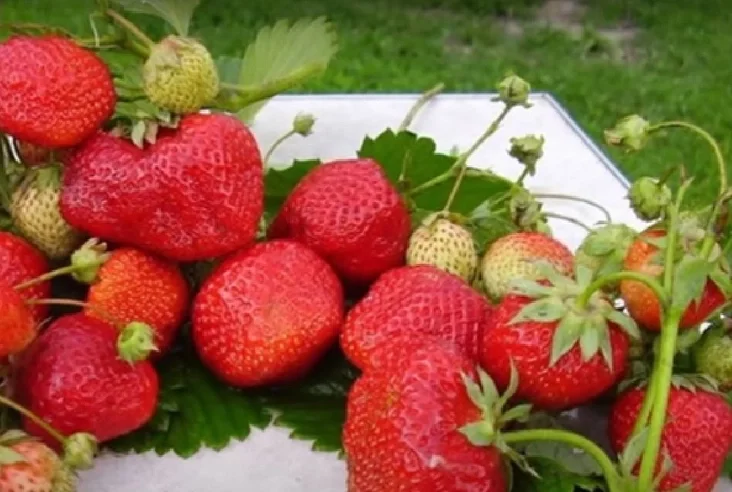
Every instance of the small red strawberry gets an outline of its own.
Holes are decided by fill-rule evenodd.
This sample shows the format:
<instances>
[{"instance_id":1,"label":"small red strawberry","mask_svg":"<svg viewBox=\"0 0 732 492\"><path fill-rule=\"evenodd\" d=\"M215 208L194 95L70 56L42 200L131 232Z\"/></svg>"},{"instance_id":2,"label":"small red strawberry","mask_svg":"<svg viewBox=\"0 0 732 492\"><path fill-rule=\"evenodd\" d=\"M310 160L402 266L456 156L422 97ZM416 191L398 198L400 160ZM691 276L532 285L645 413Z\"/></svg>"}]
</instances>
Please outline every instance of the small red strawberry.
<instances>
[{"instance_id":1,"label":"small red strawberry","mask_svg":"<svg viewBox=\"0 0 732 492\"><path fill-rule=\"evenodd\" d=\"M111 75L103 61L92 52L82 48L72 40L56 36L31 37L27 36L15 36L0 44L0 57L3 61L3 68L0 72L0 131L31 144L53 148L75 146L95 132L112 114L117 100Z\"/></svg>"},{"instance_id":2,"label":"small red strawberry","mask_svg":"<svg viewBox=\"0 0 732 492\"><path fill-rule=\"evenodd\" d=\"M581 299L591 281L591 271L583 268L577 272L577 281L561 275L548 264L541 267L545 279L538 282L523 281L516 289L524 292L506 295L494 311L489 327L483 331L481 362L483 367L499 387L506 388L509 383L513 365L518 373L519 384L515 395L545 410L561 410L575 407L592 400L612 387L622 376L626 368L629 345L629 335L639 336L638 330L632 320L615 309L602 293L596 291L583 303Z\"/></svg>"},{"instance_id":3,"label":"small red strawberry","mask_svg":"<svg viewBox=\"0 0 732 492\"><path fill-rule=\"evenodd\" d=\"M337 277L329 265L306 246L290 241L279 240L256 245L226 260L206 280L194 301L192 333L194 343L203 362L219 377L233 386L246 387L286 382L303 376L336 340L342 326L344 306L342 288Z\"/></svg>"},{"instance_id":4,"label":"small red strawberry","mask_svg":"<svg viewBox=\"0 0 732 492\"><path fill-rule=\"evenodd\" d=\"M41 442L31 439L23 433L18 431L9 431L0 436L0 449L3 457L0 461L0 491L5 492L75 492L77 479L75 474L59 457L53 450Z\"/></svg>"},{"instance_id":5,"label":"small red strawberry","mask_svg":"<svg viewBox=\"0 0 732 492\"><path fill-rule=\"evenodd\" d=\"M492 309L487 301L460 278L429 265L416 265L394 269L384 274L373 284L365 297L348 312L341 339L341 345L348 358L357 366L364 369L370 366L374 360L372 352L380 344L398 335L406 335L418 338L433 337L453 343L469 357L476 361L480 353L480 345L483 331L488 325Z\"/></svg>"},{"instance_id":6,"label":"small red strawberry","mask_svg":"<svg viewBox=\"0 0 732 492\"><path fill-rule=\"evenodd\" d=\"M88 316L103 319L104 314L124 323L138 321L150 325L155 332L156 355L164 353L172 343L187 311L189 292L188 285L178 266L173 263L137 249L124 247L111 252L103 265L99 268L96 281L89 288L84 311Z\"/></svg>"},{"instance_id":7,"label":"small red strawberry","mask_svg":"<svg viewBox=\"0 0 732 492\"><path fill-rule=\"evenodd\" d=\"M254 137L242 123L232 116L221 114L194 114L183 117L177 129L160 131L156 143L141 150L128 140L100 132L85 142L67 159L60 202L62 214L68 223L92 236L108 241L137 247L174 260L183 261L202 260L227 254L251 244L254 240L263 210L263 179L262 160Z\"/></svg>"},{"instance_id":8,"label":"small red strawberry","mask_svg":"<svg viewBox=\"0 0 732 492\"><path fill-rule=\"evenodd\" d=\"M387 270L404 264L410 233L410 218L404 202L397 191L388 180L381 166L370 158L336 161L318 166L301 180L287 199L268 232L272 238L292 238L309 246L332 265L344 282L354 286L366 286Z\"/></svg>"},{"instance_id":9,"label":"small red strawberry","mask_svg":"<svg viewBox=\"0 0 732 492\"><path fill-rule=\"evenodd\" d=\"M26 305L24 299L11 287L0 284L0 358L4 358L11 355L18 353L27 347L32 341L36 334L36 323L32 312Z\"/></svg>"},{"instance_id":10,"label":"small red strawberry","mask_svg":"<svg viewBox=\"0 0 732 492\"><path fill-rule=\"evenodd\" d=\"M724 397L716 393L699 388L690 389L681 387L672 387L668 402L666 423L661 436L661 450L656 469L656 474L661 470L664 455L671 459L671 470L661 480L659 492L671 491L690 483L692 492L711 492L714 488L722 469L726 457L732 446L732 409ZM609 434L612 445L616 452L621 453L631 436L646 393L646 389L634 388L623 393L616 401L611 411L609 425Z\"/></svg>"},{"instance_id":11,"label":"small red strawberry","mask_svg":"<svg viewBox=\"0 0 732 492\"><path fill-rule=\"evenodd\" d=\"M463 432L469 425L480 421L483 417L477 403L469 397L463 379L463 374L471 378L475 373L475 364L446 344L437 342L427 343L423 340L403 338L393 344L384 345L375 352L379 361L378 367L371 368L354 384L349 393L343 437L344 448L347 459L349 492L389 492L396 491L425 492L444 491L501 492L508 490L501 453L493 445L475 446Z\"/></svg>"},{"instance_id":12,"label":"small red strawberry","mask_svg":"<svg viewBox=\"0 0 732 492\"><path fill-rule=\"evenodd\" d=\"M661 326L660 304L657 297L651 289L644 284L633 280L623 280L620 284L620 292L629 312L644 328L654 331L659 331ZM643 232L631 246L625 259L624 265L626 270L646 274L660 279L664 271L660 250L653 242L665 239L666 231L661 228L653 227ZM726 296L714 280L708 278L699 299L692 301L685 311L679 325L681 329L692 328L705 320L726 302ZM729 278L729 273L724 274Z\"/></svg>"},{"instance_id":13,"label":"small red strawberry","mask_svg":"<svg viewBox=\"0 0 732 492\"><path fill-rule=\"evenodd\" d=\"M63 434L67 435L78 432L89 432L101 443L138 429L151 418L156 408L158 393L158 376L152 364L144 359L149 351L153 334L150 328L138 323L132 323L120 334L119 327L78 313L59 317L37 338L23 354L19 362L18 383L19 399L27 408ZM52 447L57 445L48 433L32 421L26 419L23 424L29 433L43 438Z\"/></svg>"},{"instance_id":14,"label":"small red strawberry","mask_svg":"<svg viewBox=\"0 0 732 492\"><path fill-rule=\"evenodd\" d=\"M550 262L562 275L568 275L572 273L574 259L570 250L560 242L550 236L537 232L515 232L507 235L497 240L489 247L481 261L480 270L486 292L495 300L499 300L504 296L509 293L511 281L517 278L524 278L530 280L537 280L541 278L541 273L534 263L538 261Z\"/></svg>"},{"instance_id":15,"label":"small red strawberry","mask_svg":"<svg viewBox=\"0 0 732 492\"><path fill-rule=\"evenodd\" d=\"M49 265L43 254L26 241L12 234L5 232L0 232L0 283L9 286L15 286L49 272ZM25 299L40 299L49 297L51 290L50 282L41 282L20 291L21 296ZM48 306L42 305L35 305L30 308L38 324L48 316Z\"/></svg>"}]
</instances>

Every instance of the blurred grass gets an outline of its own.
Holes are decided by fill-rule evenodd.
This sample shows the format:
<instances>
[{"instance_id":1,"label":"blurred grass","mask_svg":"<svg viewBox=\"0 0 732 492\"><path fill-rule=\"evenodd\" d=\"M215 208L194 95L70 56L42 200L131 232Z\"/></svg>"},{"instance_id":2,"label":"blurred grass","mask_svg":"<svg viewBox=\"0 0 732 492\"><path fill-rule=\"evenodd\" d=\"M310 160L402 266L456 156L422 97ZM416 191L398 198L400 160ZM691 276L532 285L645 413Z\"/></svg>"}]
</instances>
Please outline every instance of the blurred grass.
<instances>
[{"instance_id":1,"label":"blurred grass","mask_svg":"<svg viewBox=\"0 0 732 492\"><path fill-rule=\"evenodd\" d=\"M302 88L303 92L421 91L441 81L452 91L488 91L510 69L527 78L536 89L552 91L593 139L601 143L602 130L626 113L639 112L651 120L684 119L703 125L719 138L724 152L730 152L732 118L732 36L732 3L722 0L673 1L669 0L587 0L584 14L565 25L550 27L538 24L536 10L545 2L538 0L376 0L365 2L345 0L249 0L203 0L192 27L192 34L204 40L215 54L240 55L259 27L278 19L325 15L333 21L339 33L341 50L325 76ZM661 173L668 167L683 164L697 179L692 199L708 198L716 189L717 178L712 154L698 138L674 131L639 155L610 154L629 177ZM0 22L33 21L60 25L77 32L90 33L87 13L93 0L0 0ZM603 28L638 30L632 42L615 42L603 35ZM157 36L155 21L139 17L140 23Z\"/></svg>"}]
</instances>

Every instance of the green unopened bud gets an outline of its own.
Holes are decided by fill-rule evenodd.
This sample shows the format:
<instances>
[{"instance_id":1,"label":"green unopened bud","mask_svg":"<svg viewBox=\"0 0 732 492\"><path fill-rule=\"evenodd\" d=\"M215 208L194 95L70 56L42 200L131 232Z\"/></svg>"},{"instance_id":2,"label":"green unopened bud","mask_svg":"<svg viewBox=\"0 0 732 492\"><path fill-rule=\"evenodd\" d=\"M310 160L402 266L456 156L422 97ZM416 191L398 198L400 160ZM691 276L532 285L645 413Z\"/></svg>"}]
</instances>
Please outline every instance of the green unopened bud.
<instances>
[{"instance_id":1,"label":"green unopened bud","mask_svg":"<svg viewBox=\"0 0 732 492\"><path fill-rule=\"evenodd\" d=\"M543 155L543 145L545 140L543 136L528 135L518 138L511 138L511 147L508 154L523 164L527 168L529 176L534 176L536 171L536 163Z\"/></svg>"},{"instance_id":2,"label":"green unopened bud","mask_svg":"<svg viewBox=\"0 0 732 492\"><path fill-rule=\"evenodd\" d=\"M519 105L527 107L529 106L528 99L531 89L531 87L529 83L520 77L515 75L510 75L500 81L497 87L499 95L496 99L501 101L510 106L515 106Z\"/></svg>"},{"instance_id":3,"label":"green unopened bud","mask_svg":"<svg viewBox=\"0 0 732 492\"><path fill-rule=\"evenodd\" d=\"M121 359L131 363L135 363L145 360L149 357L150 353L157 350L154 340L154 332L150 325L140 322L132 322L125 326L118 338L117 345L118 351Z\"/></svg>"},{"instance_id":4,"label":"green unopened bud","mask_svg":"<svg viewBox=\"0 0 732 492\"><path fill-rule=\"evenodd\" d=\"M64 453L64 463L74 470L84 470L92 468L95 456L98 449L98 443L96 438L92 434L86 433L75 433L68 437L64 443L63 449Z\"/></svg>"},{"instance_id":5,"label":"green unopened bud","mask_svg":"<svg viewBox=\"0 0 732 492\"><path fill-rule=\"evenodd\" d=\"M510 217L513 223L522 231L536 231L542 221L544 221L544 216L542 212L542 204L536 200L531 193L524 189L520 189L513 192L508 204Z\"/></svg>"},{"instance_id":6,"label":"green unopened bud","mask_svg":"<svg viewBox=\"0 0 732 492\"><path fill-rule=\"evenodd\" d=\"M293 131L298 134L305 137L311 134L315 122L315 118L311 114L305 113L298 113L295 117L293 121Z\"/></svg>"},{"instance_id":7,"label":"green unopened bud","mask_svg":"<svg viewBox=\"0 0 732 492\"><path fill-rule=\"evenodd\" d=\"M628 196L631 206L638 217L643 220L649 221L658 219L663 215L666 208L671 202L673 197L670 189L656 178L648 177L642 177L634 182L631 186Z\"/></svg>"},{"instance_id":8,"label":"green unopened bud","mask_svg":"<svg viewBox=\"0 0 732 492\"><path fill-rule=\"evenodd\" d=\"M625 117L618 122L614 128L605 130L604 134L606 142L610 145L621 147L627 151L637 151L643 148L648 140L650 125L648 121L638 115L631 115Z\"/></svg>"},{"instance_id":9,"label":"green unopened bud","mask_svg":"<svg viewBox=\"0 0 732 492\"><path fill-rule=\"evenodd\" d=\"M85 243L71 255L71 266L75 269L71 274L73 278L79 282L87 284L91 284L96 281L99 269L109 257L106 244L93 237Z\"/></svg>"}]
</instances>

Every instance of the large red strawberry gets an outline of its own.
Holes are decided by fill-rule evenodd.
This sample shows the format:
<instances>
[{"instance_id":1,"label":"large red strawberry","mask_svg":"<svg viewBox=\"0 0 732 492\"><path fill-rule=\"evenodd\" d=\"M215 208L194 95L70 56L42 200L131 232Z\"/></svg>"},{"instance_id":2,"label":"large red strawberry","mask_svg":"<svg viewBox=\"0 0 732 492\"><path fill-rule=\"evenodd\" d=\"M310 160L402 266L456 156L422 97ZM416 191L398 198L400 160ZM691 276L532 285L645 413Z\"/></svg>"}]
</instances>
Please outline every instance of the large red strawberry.
<instances>
[{"instance_id":1,"label":"large red strawberry","mask_svg":"<svg viewBox=\"0 0 732 492\"><path fill-rule=\"evenodd\" d=\"M666 422L661 436L661 454L658 459L656 473L661 470L664 453L672 461L672 468L661 480L659 492L672 491L685 484L690 484L693 492L710 492L714 489L726 457L732 445L732 408L723 396L700 388L690 389L679 387L672 387L668 402ZM623 393L616 401L611 411L609 425L609 434L612 445L616 452L621 452L627 443L632 433L646 393L645 389L634 388Z\"/></svg>"},{"instance_id":2,"label":"large red strawberry","mask_svg":"<svg viewBox=\"0 0 732 492\"><path fill-rule=\"evenodd\" d=\"M544 268L547 278L525 288L531 296L517 293L505 296L494 312L489 326L483 333L481 360L483 367L499 387L506 388L509 383L513 365L517 371L519 383L516 395L542 409L559 410L575 407L592 400L612 387L622 376L626 368L629 343L628 333L638 337L638 330L632 320L616 310L601 293L596 292L583 304L579 299L591 280L591 275L581 274L576 281Z\"/></svg>"},{"instance_id":3,"label":"large red strawberry","mask_svg":"<svg viewBox=\"0 0 732 492\"><path fill-rule=\"evenodd\" d=\"M36 334L36 323L33 314L26 304L24 300L14 288L0 283L0 358L4 358L18 353L27 347L32 341Z\"/></svg>"},{"instance_id":4,"label":"large red strawberry","mask_svg":"<svg viewBox=\"0 0 732 492\"><path fill-rule=\"evenodd\" d=\"M48 262L41 252L24 240L12 234L0 231L0 282L8 286L15 286L49 272ZM42 282L19 291L23 299L40 299L49 297L51 290L50 282ZM48 315L48 305L35 305L30 308L37 322L41 322Z\"/></svg>"},{"instance_id":5,"label":"large red strawberry","mask_svg":"<svg viewBox=\"0 0 732 492\"><path fill-rule=\"evenodd\" d=\"M341 345L348 358L360 368L366 368L374 361L372 351L382 343L398 335L406 335L418 338L433 337L453 343L468 356L476 360L480 352L482 333L489 321L492 309L487 301L460 278L429 265L416 265L394 269L384 274L373 284L365 297L348 313L341 338Z\"/></svg>"},{"instance_id":6,"label":"large red strawberry","mask_svg":"<svg viewBox=\"0 0 732 492\"><path fill-rule=\"evenodd\" d=\"M92 52L84 49L70 39L54 36L31 37L27 36L14 36L0 45L0 59L4 62L0 74L0 130L28 143L53 148L74 146L95 132L112 115L116 101L116 97L112 78L106 65Z\"/></svg>"},{"instance_id":7,"label":"large red strawberry","mask_svg":"<svg viewBox=\"0 0 732 492\"><path fill-rule=\"evenodd\" d=\"M644 231L632 245L628 251L624 264L626 270L646 274L660 279L664 273L662 251L652 242L665 239L666 231L661 228L655 227ZM659 331L661 327L661 312L658 298L650 288L641 282L630 280L623 280L620 284L620 292L630 314L644 327L650 330ZM685 310L679 325L681 329L694 327L706 319L726 302L726 296L715 282L710 277L706 283L699 299L693 300ZM725 273L728 278L730 273Z\"/></svg>"},{"instance_id":8,"label":"large red strawberry","mask_svg":"<svg viewBox=\"0 0 732 492\"><path fill-rule=\"evenodd\" d=\"M316 167L301 180L287 199L269 231L270 237L279 238L287 237L300 241L312 248L330 263L345 282L355 286L367 285L385 271L404 264L410 233L410 218L405 204L397 191L388 180L381 166L371 159L338 160Z\"/></svg>"},{"instance_id":9,"label":"large red strawberry","mask_svg":"<svg viewBox=\"0 0 732 492\"><path fill-rule=\"evenodd\" d=\"M19 363L18 388L21 403L60 432L67 435L77 432L87 432L95 436L99 442L104 442L138 429L151 418L156 408L159 383L157 373L149 361L139 360L142 355L133 346L129 354L118 348L118 341L122 336L127 342L135 340L128 329L120 333L119 327L78 313L60 317L41 334L24 353ZM34 423L26 419L25 428L30 434L42 437L51 446L59 445Z\"/></svg>"},{"instance_id":10,"label":"large red strawberry","mask_svg":"<svg viewBox=\"0 0 732 492\"><path fill-rule=\"evenodd\" d=\"M475 366L469 359L444 344L404 338L397 343L382 346L377 351L380 366L369 369L353 386L348 397L347 412L343 435L344 448L347 458L349 492L390 492L394 491L427 492L441 491L504 492L508 487L499 450L492 446L475 446L461 431L464 426L482 420L483 414L468 395L462 379L463 374L470 376L475 375Z\"/></svg>"},{"instance_id":11,"label":"large red strawberry","mask_svg":"<svg viewBox=\"0 0 732 492\"><path fill-rule=\"evenodd\" d=\"M156 355L164 353L172 343L186 314L189 295L187 282L177 265L173 263L137 249L124 247L113 251L99 269L96 280L89 288L84 311L89 316L103 319L108 316L125 323L137 321L149 324L155 332Z\"/></svg>"},{"instance_id":12,"label":"large red strawberry","mask_svg":"<svg viewBox=\"0 0 732 492\"><path fill-rule=\"evenodd\" d=\"M94 236L113 242L139 247L175 260L190 261L223 255L250 244L254 239L263 209L263 178L262 161L255 139L246 127L234 117L221 114L194 114L183 117L177 130L163 131L155 143L143 150L136 147L128 140L101 133L88 140L68 159L60 202L62 214L71 225Z\"/></svg>"},{"instance_id":13,"label":"large red strawberry","mask_svg":"<svg viewBox=\"0 0 732 492\"><path fill-rule=\"evenodd\" d=\"M220 265L205 282L194 301L192 335L197 350L202 360L215 374L232 385L243 387L285 382L299 378L307 372L337 339L343 320L343 293L339 280L329 265L306 246L292 241L279 240L259 244L230 258Z\"/></svg>"}]
</instances>

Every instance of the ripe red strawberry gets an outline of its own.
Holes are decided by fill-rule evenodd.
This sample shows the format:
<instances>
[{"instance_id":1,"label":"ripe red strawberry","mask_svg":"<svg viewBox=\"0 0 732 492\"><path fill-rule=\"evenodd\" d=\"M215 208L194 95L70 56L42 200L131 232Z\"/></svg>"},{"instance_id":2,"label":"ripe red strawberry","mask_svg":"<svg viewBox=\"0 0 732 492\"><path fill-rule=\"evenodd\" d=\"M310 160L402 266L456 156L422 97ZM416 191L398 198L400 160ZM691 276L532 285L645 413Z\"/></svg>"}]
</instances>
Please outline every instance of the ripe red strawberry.
<instances>
[{"instance_id":1,"label":"ripe red strawberry","mask_svg":"<svg viewBox=\"0 0 732 492\"><path fill-rule=\"evenodd\" d=\"M164 353L172 343L187 311L189 289L185 278L176 264L137 249L125 247L112 251L107 259L99 269L96 280L89 288L84 311L88 316L102 319L103 313L123 323L138 321L149 324L155 331L156 355Z\"/></svg>"},{"instance_id":2,"label":"ripe red strawberry","mask_svg":"<svg viewBox=\"0 0 732 492\"><path fill-rule=\"evenodd\" d=\"M469 359L443 344L430 343L417 339L402 339L399 343L384 345L377 351L379 366L366 371L349 392L343 439L347 459L349 492L385 492L398 491L421 492L447 491L504 492L508 486L504 476L502 458L494 446L474 446L461 431L462 426L481 420L481 411L469 397L460 374L475 375L474 365Z\"/></svg>"},{"instance_id":3,"label":"ripe red strawberry","mask_svg":"<svg viewBox=\"0 0 732 492\"><path fill-rule=\"evenodd\" d=\"M343 292L338 279L329 265L306 246L291 241L279 240L258 244L226 260L206 280L194 301L192 334L194 343L203 362L220 378L235 386L246 387L290 381L302 377L337 339L343 320Z\"/></svg>"},{"instance_id":4,"label":"ripe red strawberry","mask_svg":"<svg viewBox=\"0 0 732 492\"><path fill-rule=\"evenodd\" d=\"M141 150L127 140L101 133L86 141L67 161L60 203L63 216L73 227L105 240L138 247L175 260L192 261L228 254L253 242L263 209L263 181L262 160L254 138L247 128L234 117L222 114L194 114L183 117L177 130L161 131L155 144Z\"/></svg>"},{"instance_id":5,"label":"ripe red strawberry","mask_svg":"<svg viewBox=\"0 0 732 492\"><path fill-rule=\"evenodd\" d=\"M405 204L397 191L388 180L381 166L371 159L338 160L316 167L301 180L287 199L268 232L272 238L292 238L306 244L328 261L347 284L357 286L367 285L387 270L404 264L410 233L410 218Z\"/></svg>"},{"instance_id":6,"label":"ripe red strawberry","mask_svg":"<svg viewBox=\"0 0 732 492\"><path fill-rule=\"evenodd\" d=\"M661 452L670 458L673 466L661 482L659 492L671 491L687 483L691 484L693 492L710 492L714 489L726 457L732 445L732 409L722 395L697 388L693 391L689 389L672 387L667 408L667 419L662 435ZM611 443L616 452L621 452L630 438L645 395L645 389L636 388L625 392L616 401L610 414L609 433ZM662 454L658 458L656 473L660 472L663 459Z\"/></svg>"},{"instance_id":7,"label":"ripe red strawberry","mask_svg":"<svg viewBox=\"0 0 732 492\"><path fill-rule=\"evenodd\" d=\"M0 284L0 358L4 358L8 356L18 353L27 347L32 341L36 334L36 325L33 314L26 304L22 297L11 287L6 285Z\"/></svg>"},{"instance_id":8,"label":"ripe red strawberry","mask_svg":"<svg viewBox=\"0 0 732 492\"><path fill-rule=\"evenodd\" d=\"M12 234L0 231L0 283L9 286L15 286L49 272L48 262L41 252L24 240ZM49 297L51 290L50 282L43 282L20 291L21 296L25 299L40 299ZM43 321L48 314L48 305L33 305L31 310L37 323Z\"/></svg>"},{"instance_id":9,"label":"ripe red strawberry","mask_svg":"<svg viewBox=\"0 0 732 492\"><path fill-rule=\"evenodd\" d=\"M13 463L0 463L0 491L5 492L72 492L76 490L76 475L67 467L53 450L39 441L30 439L26 437L14 437L21 432L10 431L0 437L0 450L7 449L19 455L23 460Z\"/></svg>"},{"instance_id":10,"label":"ripe red strawberry","mask_svg":"<svg viewBox=\"0 0 732 492\"><path fill-rule=\"evenodd\" d=\"M460 278L429 265L416 265L394 269L382 275L373 285L365 297L348 312L341 339L341 345L348 358L357 366L364 369L370 366L374 360L373 351L378 345L399 335L406 335L418 338L432 337L453 343L469 357L476 361L480 353L480 346L483 330L488 325L492 309L486 300Z\"/></svg>"},{"instance_id":11,"label":"ripe red strawberry","mask_svg":"<svg viewBox=\"0 0 732 492\"><path fill-rule=\"evenodd\" d=\"M644 327L650 330L659 331L661 326L660 311L660 305L657 297L649 287L642 283L630 280L625 280L620 283L621 295L631 316L635 319ZM640 236L631 246L625 259L624 265L626 270L647 274L660 279L664 270L661 262L654 260L660 249L646 241L665 237L666 233L662 228L652 228L643 232ZM685 311L679 325L681 329L694 327L706 319L716 310L726 302L726 297L714 281L708 279L699 302L692 301Z\"/></svg>"},{"instance_id":12,"label":"ripe red strawberry","mask_svg":"<svg viewBox=\"0 0 732 492\"><path fill-rule=\"evenodd\" d=\"M151 362L133 359L118 348L118 339L130 335L126 330L121 336L119 328L105 322L78 313L59 317L41 334L22 355L18 370L18 390L21 403L64 435L80 432L87 432L95 436L99 442L104 442L138 429L151 418L156 408L158 393L158 376ZM45 442L55 448L59 444L28 419L23 423L28 433L44 438Z\"/></svg>"},{"instance_id":13,"label":"ripe red strawberry","mask_svg":"<svg viewBox=\"0 0 732 492\"><path fill-rule=\"evenodd\" d=\"M592 400L612 387L624 375L630 343L628 335L639 337L638 329L631 319L616 310L601 293L595 292L584 306L579 305L578 293L584 292L592 278L590 270L578 272L578 281L545 270L547 278L523 289L534 295L510 294L505 296L494 312L489 326L483 333L481 360L482 366L500 388L508 387L513 365L518 375L518 388L514 396L528 401L539 408L549 410L562 410L578 406Z\"/></svg>"},{"instance_id":14,"label":"ripe red strawberry","mask_svg":"<svg viewBox=\"0 0 732 492\"><path fill-rule=\"evenodd\" d=\"M517 232L505 236L494 242L487 250L481 262L480 270L486 292L495 300L499 300L504 296L509 293L511 281L517 278L536 280L540 278L540 271L533 262L541 260L548 262L563 275L568 275L572 274L574 257L569 249L556 239L538 232Z\"/></svg>"},{"instance_id":15,"label":"ripe red strawberry","mask_svg":"<svg viewBox=\"0 0 732 492\"><path fill-rule=\"evenodd\" d=\"M75 146L95 132L112 115L116 101L114 86L109 70L100 58L90 51L84 49L71 40L55 36L30 37L26 36L14 36L0 45L0 57L3 61L3 68L0 72L0 131L32 144L53 148Z\"/></svg>"}]
</instances>

